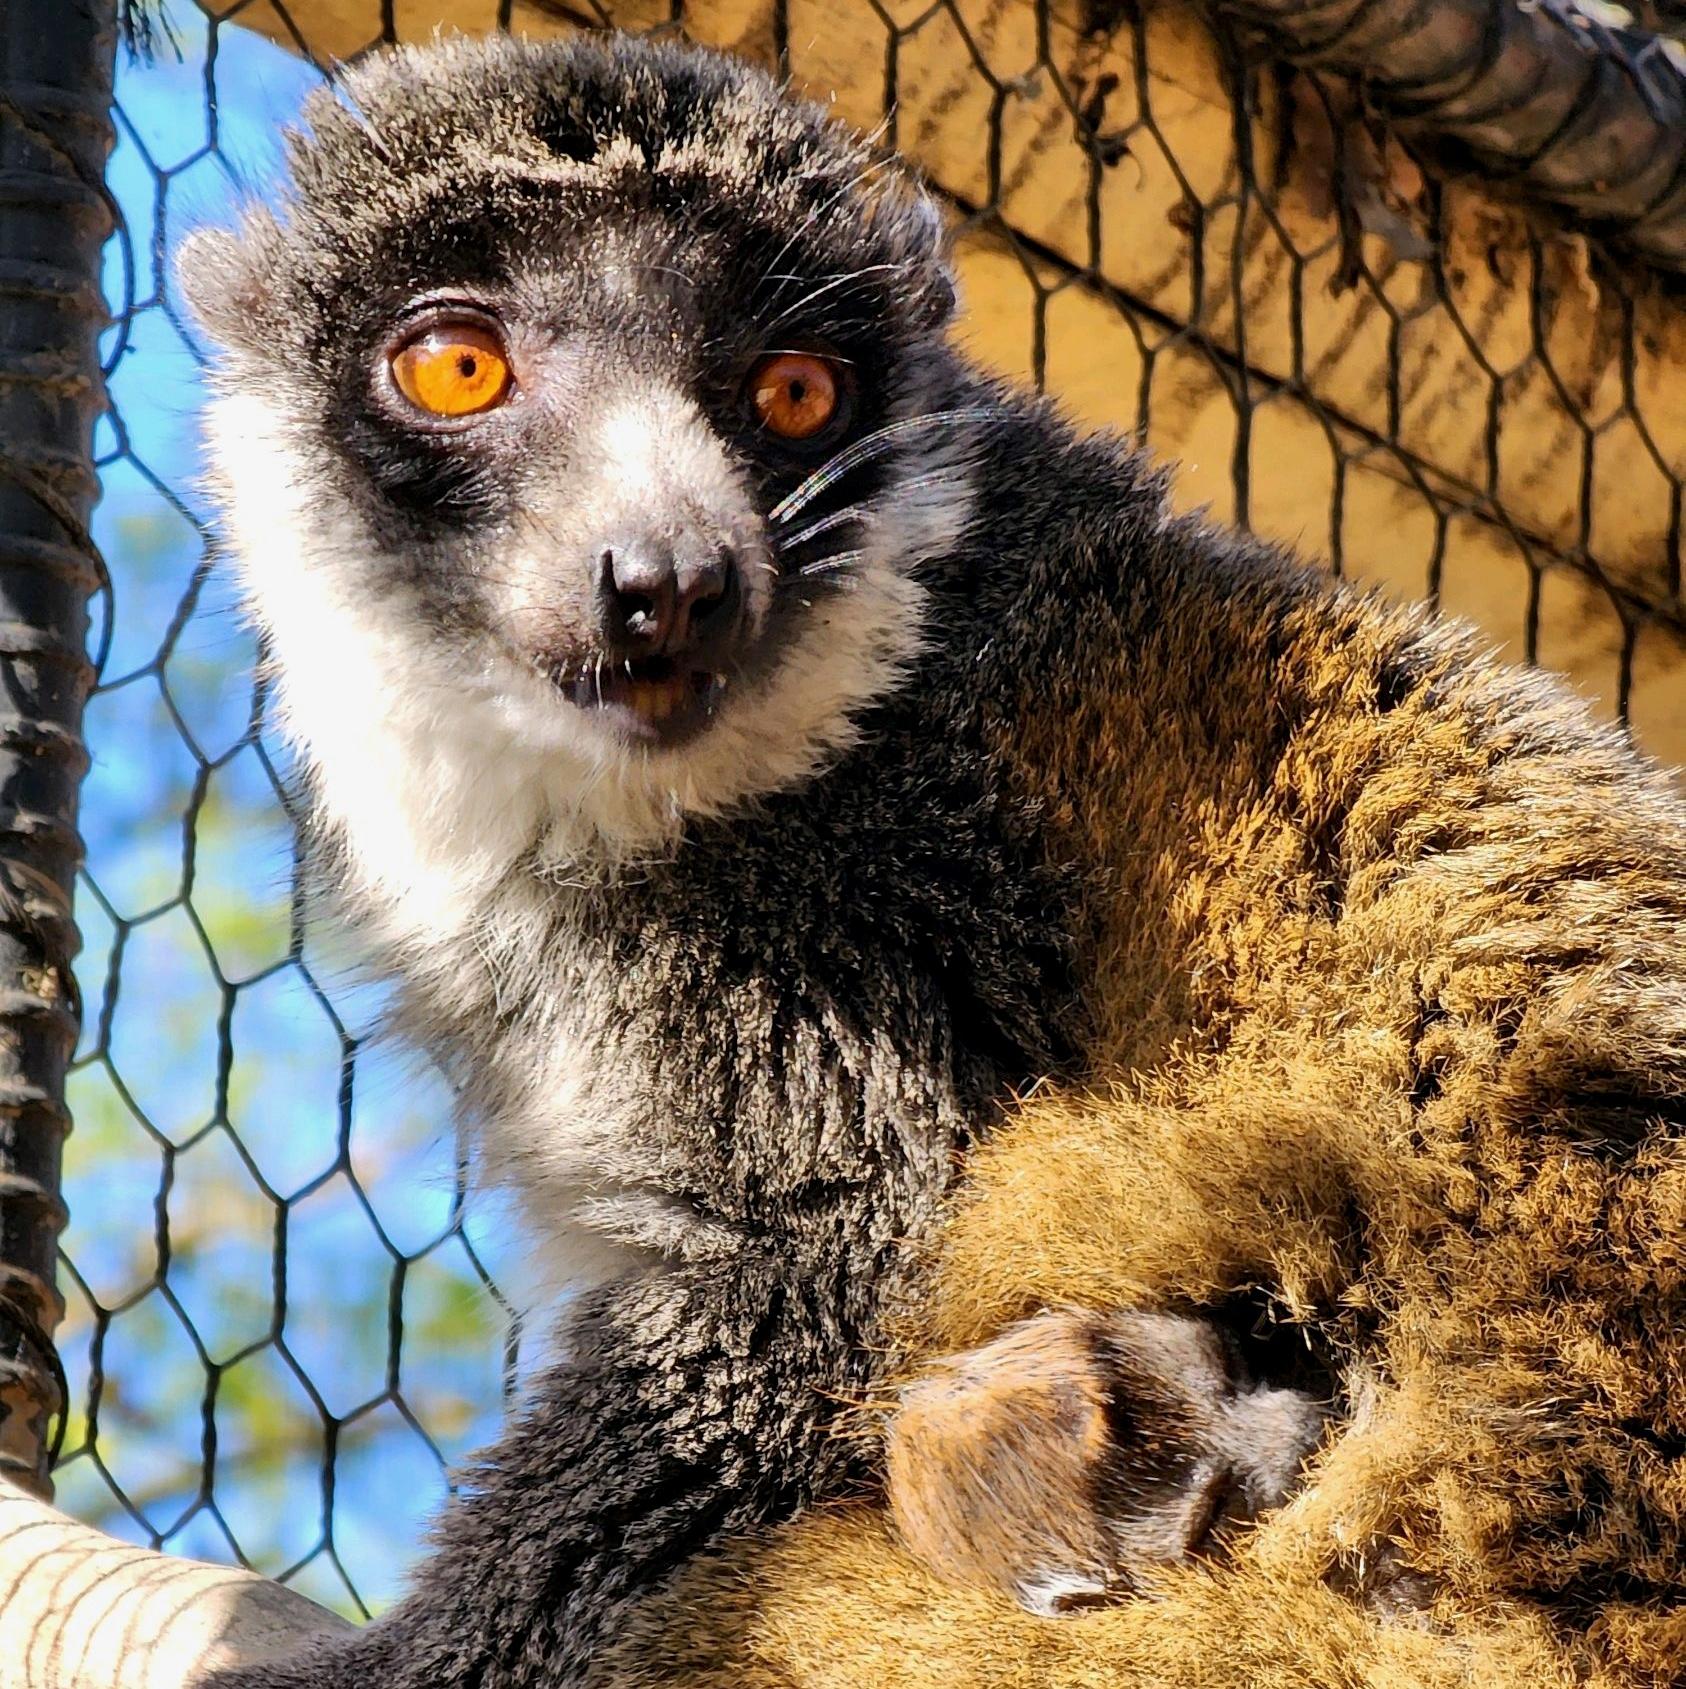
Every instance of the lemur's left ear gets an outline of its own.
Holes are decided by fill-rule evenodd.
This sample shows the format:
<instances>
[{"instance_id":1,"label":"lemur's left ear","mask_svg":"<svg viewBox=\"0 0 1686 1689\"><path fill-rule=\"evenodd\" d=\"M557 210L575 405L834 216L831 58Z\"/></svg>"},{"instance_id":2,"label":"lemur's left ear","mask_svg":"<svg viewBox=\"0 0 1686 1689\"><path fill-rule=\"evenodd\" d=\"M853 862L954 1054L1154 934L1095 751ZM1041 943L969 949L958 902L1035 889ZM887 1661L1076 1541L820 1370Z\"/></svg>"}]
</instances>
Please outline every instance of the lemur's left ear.
<instances>
[{"instance_id":1,"label":"lemur's left ear","mask_svg":"<svg viewBox=\"0 0 1686 1689\"><path fill-rule=\"evenodd\" d=\"M886 240L905 271L910 290L900 301L922 328L942 329L954 315L957 303L957 291L949 253L948 220L941 202L903 161L895 160L873 176L860 201L866 221Z\"/></svg>"},{"instance_id":2,"label":"lemur's left ear","mask_svg":"<svg viewBox=\"0 0 1686 1689\"><path fill-rule=\"evenodd\" d=\"M957 283L950 255L947 225L939 202L927 191L918 187L913 194L913 213L921 225L930 252L929 325L934 328L945 326L955 315L958 303Z\"/></svg>"},{"instance_id":3,"label":"lemur's left ear","mask_svg":"<svg viewBox=\"0 0 1686 1689\"><path fill-rule=\"evenodd\" d=\"M189 234L177 249L172 268L178 294L206 335L224 349L256 349L266 341L267 306L273 294L273 267L281 232L267 210L253 208L235 229L205 227Z\"/></svg>"}]
</instances>

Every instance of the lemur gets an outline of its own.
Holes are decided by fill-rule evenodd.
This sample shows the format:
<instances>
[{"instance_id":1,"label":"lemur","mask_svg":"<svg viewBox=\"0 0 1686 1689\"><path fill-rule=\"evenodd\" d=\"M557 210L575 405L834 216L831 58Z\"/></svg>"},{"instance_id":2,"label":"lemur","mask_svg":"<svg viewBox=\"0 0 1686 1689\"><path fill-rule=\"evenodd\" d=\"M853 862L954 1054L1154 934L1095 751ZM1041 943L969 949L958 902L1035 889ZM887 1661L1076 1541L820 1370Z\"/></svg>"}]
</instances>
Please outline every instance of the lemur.
<instances>
[{"instance_id":1,"label":"lemur","mask_svg":"<svg viewBox=\"0 0 1686 1689\"><path fill-rule=\"evenodd\" d=\"M178 277L220 358L206 432L225 542L271 660L282 724L298 749L315 879L399 990L395 1029L444 1063L484 1177L513 1187L570 1298L561 1356L462 1482L409 1596L361 1634L218 1679L223 1689L630 1684L1656 1682L1682 1633L1686 1571L1686 810L1668 780L1552 681L1497 665L1460 629L1365 597L1251 539L1170 509L1164 475L1118 437L1077 434L1052 404L981 375L956 348L942 220L909 174L750 66L671 43L486 39L375 56L310 103L285 203L187 243Z\"/></svg>"}]
</instances>

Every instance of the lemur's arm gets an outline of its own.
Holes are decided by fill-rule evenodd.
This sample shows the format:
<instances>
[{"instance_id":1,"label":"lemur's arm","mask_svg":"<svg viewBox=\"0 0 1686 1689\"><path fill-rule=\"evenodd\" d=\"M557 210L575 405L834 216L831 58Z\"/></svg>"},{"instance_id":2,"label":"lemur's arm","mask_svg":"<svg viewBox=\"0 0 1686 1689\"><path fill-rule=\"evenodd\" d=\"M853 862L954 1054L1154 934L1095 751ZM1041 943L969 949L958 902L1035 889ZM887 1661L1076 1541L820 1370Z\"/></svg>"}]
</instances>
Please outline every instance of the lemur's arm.
<instances>
[{"instance_id":1,"label":"lemur's arm","mask_svg":"<svg viewBox=\"0 0 1686 1689\"><path fill-rule=\"evenodd\" d=\"M751 1252L728 1263L681 1267L599 1292L572 1330L574 1354L544 1377L525 1411L468 1473L435 1533L436 1545L407 1600L362 1632L327 1638L298 1661L234 1671L214 1679L215 1689L501 1689L538 1684L554 1689L576 1681L622 1602L649 1591L689 1557L723 1534L788 1513L843 1450L825 1431L828 1385L843 1385L850 1348L829 1284L797 1275L771 1255Z\"/></svg>"}]
</instances>

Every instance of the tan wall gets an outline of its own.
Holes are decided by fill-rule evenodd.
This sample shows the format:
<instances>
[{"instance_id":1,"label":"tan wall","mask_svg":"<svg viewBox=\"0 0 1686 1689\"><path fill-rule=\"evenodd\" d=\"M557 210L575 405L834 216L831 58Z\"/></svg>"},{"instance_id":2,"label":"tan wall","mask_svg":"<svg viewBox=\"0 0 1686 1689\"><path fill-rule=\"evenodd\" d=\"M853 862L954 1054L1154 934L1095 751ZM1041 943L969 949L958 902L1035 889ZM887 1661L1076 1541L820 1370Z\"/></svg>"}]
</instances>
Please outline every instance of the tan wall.
<instances>
[{"instance_id":1,"label":"tan wall","mask_svg":"<svg viewBox=\"0 0 1686 1689\"><path fill-rule=\"evenodd\" d=\"M890 135L958 205L966 340L991 365L1048 385L1085 421L1143 431L1154 451L1179 460L1178 495L1337 565L1346 575L1472 618L1512 655L1565 671L1610 714L1625 706L1639 740L1669 764L1686 764L1686 621L1680 603L1680 489L1686 466L1686 312L1640 278L1599 274L1579 240L1530 230L1518 214L1456 185L1438 195L1404 152L1329 114L1308 84L1249 78L1241 124L1219 52L1192 14L1169 3L1104 39L1081 34L1074 0L1057 0L1042 44L1029 0L787 0L787 52L796 83L865 129L883 125L892 77L897 99ZM285 16L266 0L237 19L327 58L355 53L380 37L379 0L295 0ZM689 0L683 22L688 34L768 61L776 55L773 0ZM396 35L421 38L442 22L476 30L496 24L497 0L396 0ZM669 5L634 0L608 9L631 29L663 25ZM544 34L570 27L549 10L517 0L514 27ZM1345 169L1346 239L1334 189Z\"/></svg>"}]
</instances>

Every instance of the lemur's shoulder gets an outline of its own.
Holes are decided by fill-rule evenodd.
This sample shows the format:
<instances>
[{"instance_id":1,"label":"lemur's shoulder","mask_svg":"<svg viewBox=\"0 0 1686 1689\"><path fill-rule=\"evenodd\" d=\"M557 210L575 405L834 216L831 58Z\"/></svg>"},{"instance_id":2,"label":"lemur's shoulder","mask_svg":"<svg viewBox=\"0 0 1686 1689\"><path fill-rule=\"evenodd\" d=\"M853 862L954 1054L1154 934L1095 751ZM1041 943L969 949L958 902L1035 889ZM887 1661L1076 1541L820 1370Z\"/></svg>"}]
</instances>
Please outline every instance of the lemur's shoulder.
<instances>
[{"instance_id":1,"label":"lemur's shoulder","mask_svg":"<svg viewBox=\"0 0 1686 1689\"><path fill-rule=\"evenodd\" d=\"M1170 508L1164 474L1119 439L1073 432L1047 407L1025 404L996 435L978 471L980 510L973 543L995 549L979 571L995 599L984 616L994 694L984 694L982 736L1000 783L1036 810L1047 857L1072 866L1088 890L1073 927L1087 953L1076 965L1091 1012L1093 1071L1154 1059L1170 1042L1256 1007L1269 978L1324 953L1332 988L1362 964L1363 911L1385 905L1388 920L1418 923L1413 944L1424 950L1522 911L1520 888L1572 876L1591 842L1671 887L1683 805L1671 782L1559 680L1502 662L1471 629L1353 587L1265 542Z\"/></svg>"}]
</instances>

